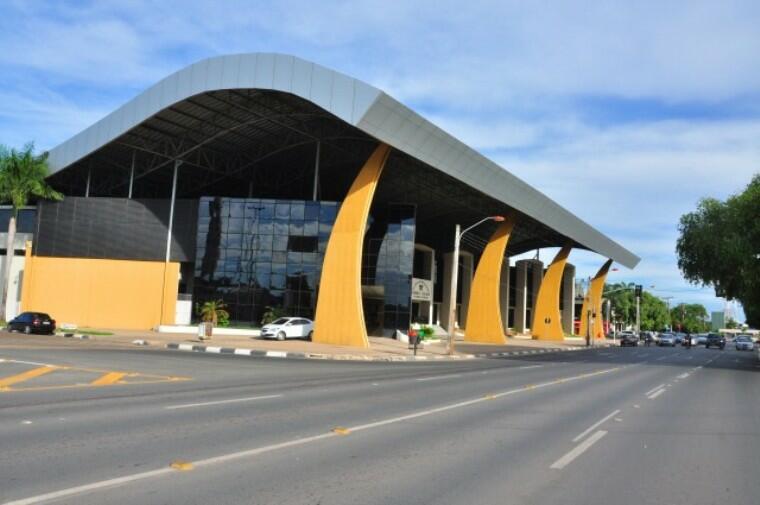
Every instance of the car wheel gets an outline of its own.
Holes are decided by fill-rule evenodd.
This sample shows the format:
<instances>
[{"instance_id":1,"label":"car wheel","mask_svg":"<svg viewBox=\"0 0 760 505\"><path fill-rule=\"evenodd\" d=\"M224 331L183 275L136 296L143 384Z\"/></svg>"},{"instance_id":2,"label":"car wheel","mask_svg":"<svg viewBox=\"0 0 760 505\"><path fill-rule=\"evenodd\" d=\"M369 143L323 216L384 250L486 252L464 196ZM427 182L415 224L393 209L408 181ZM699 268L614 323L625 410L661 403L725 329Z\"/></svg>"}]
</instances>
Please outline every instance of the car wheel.
<instances>
[{"instance_id":1,"label":"car wheel","mask_svg":"<svg viewBox=\"0 0 760 505\"><path fill-rule=\"evenodd\" d=\"M27 325L24 328L24 333L27 334L31 334L31 327Z\"/></svg>"},{"instance_id":2,"label":"car wheel","mask_svg":"<svg viewBox=\"0 0 760 505\"><path fill-rule=\"evenodd\" d=\"M285 332L281 331L277 334L277 340L282 341L286 339L286 336Z\"/></svg>"},{"instance_id":3,"label":"car wheel","mask_svg":"<svg viewBox=\"0 0 760 505\"><path fill-rule=\"evenodd\" d=\"M313 336L313 331L310 331L307 336L307 340L311 341Z\"/></svg>"}]
</instances>

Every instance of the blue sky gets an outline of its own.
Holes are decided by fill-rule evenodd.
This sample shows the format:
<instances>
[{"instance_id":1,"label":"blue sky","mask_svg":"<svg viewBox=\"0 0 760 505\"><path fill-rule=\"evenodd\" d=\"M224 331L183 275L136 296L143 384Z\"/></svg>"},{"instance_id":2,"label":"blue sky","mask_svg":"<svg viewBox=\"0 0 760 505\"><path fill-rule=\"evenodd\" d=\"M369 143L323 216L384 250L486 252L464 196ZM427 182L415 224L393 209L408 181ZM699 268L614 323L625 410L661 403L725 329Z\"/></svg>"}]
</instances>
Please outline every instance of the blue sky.
<instances>
[{"instance_id":1,"label":"blue sky","mask_svg":"<svg viewBox=\"0 0 760 505\"><path fill-rule=\"evenodd\" d=\"M743 188L760 168L760 3L751 1L632 1L628 2L508 1L326 1L230 2L176 1L4 1L0 7L0 143L18 147L33 139L41 150L52 147L92 123L167 74L203 57L234 52L271 51L295 54L358 77L381 88L501 164L642 257L639 268L610 273L610 281L636 281L677 302L700 302L717 311L724 307L711 290L688 285L679 277L674 250L679 215L692 210L701 196L725 197ZM604 259L578 250L571 255L581 277L593 274Z\"/></svg>"}]
</instances>

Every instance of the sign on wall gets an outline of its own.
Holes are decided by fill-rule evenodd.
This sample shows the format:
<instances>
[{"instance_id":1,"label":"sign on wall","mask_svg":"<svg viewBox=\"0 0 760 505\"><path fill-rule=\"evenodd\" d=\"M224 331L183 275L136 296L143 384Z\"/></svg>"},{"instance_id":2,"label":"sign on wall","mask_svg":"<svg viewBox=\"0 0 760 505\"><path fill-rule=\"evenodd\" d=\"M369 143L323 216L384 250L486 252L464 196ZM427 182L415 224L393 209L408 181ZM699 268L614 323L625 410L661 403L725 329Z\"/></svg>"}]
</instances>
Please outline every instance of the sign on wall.
<instances>
[{"instance_id":1,"label":"sign on wall","mask_svg":"<svg viewBox=\"0 0 760 505\"><path fill-rule=\"evenodd\" d=\"M411 297L412 301L433 302L433 284L431 280L414 278L412 280Z\"/></svg>"}]
</instances>

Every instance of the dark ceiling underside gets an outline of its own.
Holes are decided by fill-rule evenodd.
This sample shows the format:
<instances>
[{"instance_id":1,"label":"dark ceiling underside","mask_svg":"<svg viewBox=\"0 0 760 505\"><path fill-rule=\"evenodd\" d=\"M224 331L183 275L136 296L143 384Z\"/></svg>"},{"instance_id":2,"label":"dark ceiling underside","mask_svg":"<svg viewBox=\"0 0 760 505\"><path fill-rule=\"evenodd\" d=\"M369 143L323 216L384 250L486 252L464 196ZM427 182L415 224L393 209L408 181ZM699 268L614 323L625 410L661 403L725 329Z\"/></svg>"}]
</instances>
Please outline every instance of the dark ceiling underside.
<instances>
[{"instance_id":1,"label":"dark ceiling underside","mask_svg":"<svg viewBox=\"0 0 760 505\"><path fill-rule=\"evenodd\" d=\"M165 198L170 196L173 167L176 160L182 161L178 179L178 198L194 198L207 195L241 197L312 199L317 145L320 145L318 199L341 201L359 169L377 144L376 140L313 104L296 96L280 92L241 89L209 92L190 98L165 109L92 154L51 176L49 182L68 195L84 195L90 173L90 196L128 196L131 169L134 165L133 198ZM385 168L375 196L375 203L411 203L417 205L417 241L443 251L452 249L455 223L467 226L488 215L504 214L513 211L510 207L395 149ZM524 215L518 215L517 224L510 239L507 254L514 255L538 248L560 246L568 243L583 248L561 234ZM488 224L477 228L463 240L463 247L478 255L496 225Z\"/></svg>"}]
</instances>

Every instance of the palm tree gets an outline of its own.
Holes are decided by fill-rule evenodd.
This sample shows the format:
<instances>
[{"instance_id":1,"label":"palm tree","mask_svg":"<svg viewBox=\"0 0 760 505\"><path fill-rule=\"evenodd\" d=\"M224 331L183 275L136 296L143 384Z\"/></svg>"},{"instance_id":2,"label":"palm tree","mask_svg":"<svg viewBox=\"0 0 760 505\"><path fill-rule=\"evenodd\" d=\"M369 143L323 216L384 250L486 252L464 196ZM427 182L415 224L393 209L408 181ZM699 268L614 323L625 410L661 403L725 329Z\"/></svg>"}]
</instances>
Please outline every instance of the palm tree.
<instances>
[{"instance_id":1,"label":"palm tree","mask_svg":"<svg viewBox=\"0 0 760 505\"><path fill-rule=\"evenodd\" d=\"M216 326L219 322L219 320L225 320L229 318L229 314L226 309L227 305L221 300L213 300L204 302L199 309L200 316L203 322L209 322Z\"/></svg>"},{"instance_id":2,"label":"palm tree","mask_svg":"<svg viewBox=\"0 0 760 505\"><path fill-rule=\"evenodd\" d=\"M0 300L0 318L4 318L8 292L8 287L14 252L14 245L16 229L16 221L19 209L27 205L30 199L35 198L55 200L59 200L63 198L62 194L54 190L45 180L49 172L47 161L47 152L40 155L34 155L34 146L30 142L22 150L10 149L0 145L0 201L10 203L12 207L12 211L8 226L6 252L2 277L2 296Z\"/></svg>"}]
</instances>

